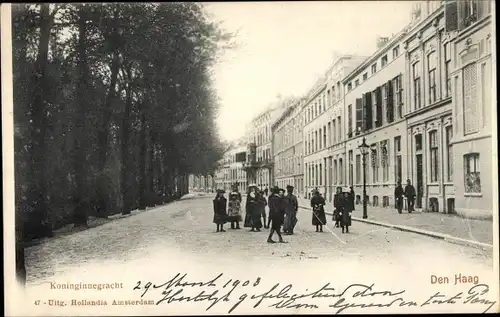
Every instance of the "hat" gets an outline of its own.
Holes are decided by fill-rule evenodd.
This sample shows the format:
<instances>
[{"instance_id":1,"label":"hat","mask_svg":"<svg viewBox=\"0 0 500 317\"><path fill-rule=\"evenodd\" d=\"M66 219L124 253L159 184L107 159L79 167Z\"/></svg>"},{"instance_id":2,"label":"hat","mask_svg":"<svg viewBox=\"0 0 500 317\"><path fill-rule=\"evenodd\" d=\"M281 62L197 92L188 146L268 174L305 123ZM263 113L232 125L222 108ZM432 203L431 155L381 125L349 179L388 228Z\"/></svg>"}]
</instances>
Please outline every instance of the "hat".
<instances>
[{"instance_id":1,"label":"hat","mask_svg":"<svg viewBox=\"0 0 500 317\"><path fill-rule=\"evenodd\" d=\"M225 193L225 190L221 189L217 189L217 191L215 191L219 194L220 193Z\"/></svg>"},{"instance_id":2,"label":"hat","mask_svg":"<svg viewBox=\"0 0 500 317\"><path fill-rule=\"evenodd\" d=\"M286 191L282 188L280 188L279 187L278 192L281 191L285 192Z\"/></svg>"},{"instance_id":3,"label":"hat","mask_svg":"<svg viewBox=\"0 0 500 317\"><path fill-rule=\"evenodd\" d=\"M252 183L253 184L249 184L248 187L248 188L253 187L259 187L257 185Z\"/></svg>"},{"instance_id":4,"label":"hat","mask_svg":"<svg viewBox=\"0 0 500 317\"><path fill-rule=\"evenodd\" d=\"M279 193L279 187L278 186L274 186L271 188L271 192L277 193L278 191Z\"/></svg>"},{"instance_id":5,"label":"hat","mask_svg":"<svg viewBox=\"0 0 500 317\"><path fill-rule=\"evenodd\" d=\"M289 189L294 189L294 186L290 185L287 185L286 188Z\"/></svg>"}]
</instances>

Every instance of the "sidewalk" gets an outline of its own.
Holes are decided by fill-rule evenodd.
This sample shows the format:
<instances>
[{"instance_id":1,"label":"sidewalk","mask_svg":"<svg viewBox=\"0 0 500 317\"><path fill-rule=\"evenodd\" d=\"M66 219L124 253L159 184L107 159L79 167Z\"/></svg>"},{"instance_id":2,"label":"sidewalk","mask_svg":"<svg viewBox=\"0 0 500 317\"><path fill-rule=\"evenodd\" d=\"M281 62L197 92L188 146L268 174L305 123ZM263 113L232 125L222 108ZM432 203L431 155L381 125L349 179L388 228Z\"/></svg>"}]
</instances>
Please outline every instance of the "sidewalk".
<instances>
[{"instance_id":1,"label":"sidewalk","mask_svg":"<svg viewBox=\"0 0 500 317\"><path fill-rule=\"evenodd\" d=\"M493 221L483 220L467 219L460 216L440 213L420 212L416 211L410 214L406 211L399 215L395 209L391 208L374 207L368 206L367 211L368 219L362 219L362 205L356 205L356 209L352 214L352 220L401 230L425 235L461 244L472 245L489 248L493 246ZM299 206L310 210L310 203L307 199L299 198ZM327 214L331 214L333 210L332 203L327 203L325 210Z\"/></svg>"}]
</instances>

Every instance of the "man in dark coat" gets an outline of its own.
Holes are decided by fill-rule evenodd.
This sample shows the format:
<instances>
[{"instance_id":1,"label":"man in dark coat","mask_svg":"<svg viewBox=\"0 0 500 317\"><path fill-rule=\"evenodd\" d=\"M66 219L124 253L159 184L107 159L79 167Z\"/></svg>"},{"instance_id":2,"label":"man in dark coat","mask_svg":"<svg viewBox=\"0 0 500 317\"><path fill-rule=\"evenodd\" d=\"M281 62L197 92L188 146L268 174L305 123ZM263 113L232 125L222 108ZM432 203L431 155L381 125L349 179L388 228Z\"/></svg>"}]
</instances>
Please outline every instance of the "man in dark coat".
<instances>
[{"instance_id":1,"label":"man in dark coat","mask_svg":"<svg viewBox=\"0 0 500 317\"><path fill-rule=\"evenodd\" d=\"M286 188L287 190L287 194L284 198L286 203L285 206L286 209L285 218L283 229L285 234L292 235L295 226L298 220L297 219L298 203L297 196L293 195L293 191L294 187L288 184Z\"/></svg>"},{"instance_id":2,"label":"man in dark coat","mask_svg":"<svg viewBox=\"0 0 500 317\"><path fill-rule=\"evenodd\" d=\"M333 207L334 205L334 214L333 219L335 222L335 227L339 228L340 224L340 221L341 213L345 203L344 198L342 193L342 189L341 187L337 187L336 193L334 196Z\"/></svg>"},{"instance_id":3,"label":"man in dark coat","mask_svg":"<svg viewBox=\"0 0 500 317\"><path fill-rule=\"evenodd\" d=\"M344 202L343 206L341 210L340 219L340 225L342 229L342 233L344 233L344 227L346 233L349 233L349 226L351 226L351 218L350 214L352 211L352 207L350 201L349 203L350 197L350 192L346 190L343 193Z\"/></svg>"},{"instance_id":4,"label":"man in dark coat","mask_svg":"<svg viewBox=\"0 0 500 317\"><path fill-rule=\"evenodd\" d=\"M313 208L312 221L312 225L317 227L316 228L316 232L323 232L322 226L327 224L326 223L326 217L324 209L325 201L325 200L317 190L316 190L312 198L311 199L311 207Z\"/></svg>"},{"instance_id":5,"label":"man in dark coat","mask_svg":"<svg viewBox=\"0 0 500 317\"><path fill-rule=\"evenodd\" d=\"M353 187L354 186L350 186L350 197L351 207L354 212L355 209L355 193Z\"/></svg>"},{"instance_id":6,"label":"man in dark coat","mask_svg":"<svg viewBox=\"0 0 500 317\"><path fill-rule=\"evenodd\" d=\"M403 213L402 212L403 207L403 203L404 191L400 181L398 181L396 186L394 196L395 194L395 199L396 209L397 209L399 214Z\"/></svg>"},{"instance_id":7,"label":"man in dark coat","mask_svg":"<svg viewBox=\"0 0 500 317\"><path fill-rule=\"evenodd\" d=\"M408 212L411 213L414 209L415 198L416 194L414 186L412 185L410 180L408 178L407 183L407 184L404 191L407 199L408 208Z\"/></svg>"},{"instance_id":8,"label":"man in dark coat","mask_svg":"<svg viewBox=\"0 0 500 317\"><path fill-rule=\"evenodd\" d=\"M226 208L227 204L227 200L224 196L225 191L218 188L217 193L217 194L214 200L213 199L214 214L213 221L217 226L217 231L215 232L225 232L225 231L222 226L226 223L227 217Z\"/></svg>"},{"instance_id":9,"label":"man in dark coat","mask_svg":"<svg viewBox=\"0 0 500 317\"><path fill-rule=\"evenodd\" d=\"M269 218L271 222L271 229L268 238L267 243L276 243L272 238L275 231L279 238L279 243L285 243L281 235L281 227L283 223L285 210L284 209L283 197L279 195L280 189L276 186L272 189L272 193L269 198L268 203L270 211L269 212Z\"/></svg>"}]
</instances>

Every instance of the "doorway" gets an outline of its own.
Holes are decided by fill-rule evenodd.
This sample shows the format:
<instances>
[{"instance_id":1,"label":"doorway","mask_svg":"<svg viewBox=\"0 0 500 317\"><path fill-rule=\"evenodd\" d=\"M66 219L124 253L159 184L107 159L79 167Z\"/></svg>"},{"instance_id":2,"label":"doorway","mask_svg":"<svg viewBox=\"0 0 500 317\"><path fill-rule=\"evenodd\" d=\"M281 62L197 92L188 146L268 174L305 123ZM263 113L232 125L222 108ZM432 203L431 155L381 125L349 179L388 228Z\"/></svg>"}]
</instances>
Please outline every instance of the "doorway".
<instances>
[{"instance_id":1,"label":"doorway","mask_svg":"<svg viewBox=\"0 0 500 317\"><path fill-rule=\"evenodd\" d=\"M416 157L416 171L417 173L416 178L417 176L415 187L416 185L416 196L417 194L416 201L416 207L418 208L422 208L423 190L423 155L421 154L417 154Z\"/></svg>"}]
</instances>

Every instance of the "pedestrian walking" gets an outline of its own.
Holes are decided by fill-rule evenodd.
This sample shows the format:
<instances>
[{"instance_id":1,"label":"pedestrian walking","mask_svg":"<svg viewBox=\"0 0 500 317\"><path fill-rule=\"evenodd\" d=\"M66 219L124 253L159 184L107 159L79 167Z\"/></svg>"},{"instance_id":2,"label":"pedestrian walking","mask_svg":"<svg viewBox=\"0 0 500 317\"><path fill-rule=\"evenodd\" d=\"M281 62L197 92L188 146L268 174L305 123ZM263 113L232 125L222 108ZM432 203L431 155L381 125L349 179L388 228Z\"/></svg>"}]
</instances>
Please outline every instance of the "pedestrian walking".
<instances>
[{"instance_id":1,"label":"pedestrian walking","mask_svg":"<svg viewBox=\"0 0 500 317\"><path fill-rule=\"evenodd\" d=\"M217 192L215 199L213 200L214 214L213 221L217 226L217 231L215 232L225 232L223 225L226 223L227 219L226 206L227 208L227 200L224 196L225 191L221 189L218 189Z\"/></svg>"},{"instance_id":2,"label":"pedestrian walking","mask_svg":"<svg viewBox=\"0 0 500 317\"><path fill-rule=\"evenodd\" d=\"M347 187L342 193L344 202L340 212L341 214L340 221L340 225L342 229L342 233L349 233L349 228L351 225L351 218L350 214L352 211L352 205L350 202L350 191Z\"/></svg>"},{"instance_id":3,"label":"pedestrian walking","mask_svg":"<svg viewBox=\"0 0 500 317\"><path fill-rule=\"evenodd\" d=\"M258 200L259 202L258 207L260 211L260 215L262 218L262 224L266 230L267 229L270 228L269 227L266 222L266 206L268 205L266 197L267 197L265 192L263 191L261 191L259 197L258 195Z\"/></svg>"},{"instance_id":4,"label":"pedestrian walking","mask_svg":"<svg viewBox=\"0 0 500 317\"><path fill-rule=\"evenodd\" d=\"M326 217L324 209L325 201L325 200L318 191L316 191L311 199L311 206L313 210L312 219L312 225L317 227L316 228L316 232L323 232L322 226L327 224L326 223Z\"/></svg>"},{"instance_id":5,"label":"pedestrian walking","mask_svg":"<svg viewBox=\"0 0 500 317\"><path fill-rule=\"evenodd\" d=\"M265 197L268 197L268 188L267 187L264 189L264 193Z\"/></svg>"},{"instance_id":6,"label":"pedestrian walking","mask_svg":"<svg viewBox=\"0 0 500 317\"><path fill-rule=\"evenodd\" d=\"M295 226L298 220L296 216L298 211L298 203L297 196L293 195L293 191L294 187L288 184L287 188L287 194L284 198L286 203L285 206L286 209L285 220L283 228L284 233L288 235L292 235Z\"/></svg>"},{"instance_id":7,"label":"pedestrian walking","mask_svg":"<svg viewBox=\"0 0 500 317\"><path fill-rule=\"evenodd\" d=\"M342 187L337 187L336 192L333 203L334 207L333 219L335 222L335 227L339 228L340 224L340 220L342 209L344 206L344 198L342 194Z\"/></svg>"},{"instance_id":8,"label":"pedestrian walking","mask_svg":"<svg viewBox=\"0 0 500 317\"><path fill-rule=\"evenodd\" d=\"M355 193L353 187L354 186L350 186L350 199L352 211L356 210L355 209Z\"/></svg>"},{"instance_id":9,"label":"pedestrian walking","mask_svg":"<svg viewBox=\"0 0 500 317\"><path fill-rule=\"evenodd\" d=\"M241 212L241 204L242 198L241 194L238 190L238 186L239 185L235 184L232 186L232 190L229 195L228 210L228 219L230 223L231 221L231 229L240 229L240 227L239 222L242 221Z\"/></svg>"},{"instance_id":10,"label":"pedestrian walking","mask_svg":"<svg viewBox=\"0 0 500 317\"><path fill-rule=\"evenodd\" d=\"M408 212L411 213L414 209L415 198L416 194L414 186L411 184L411 180L409 179L408 178L406 187L405 188L404 192L407 199L408 208Z\"/></svg>"},{"instance_id":11,"label":"pedestrian walking","mask_svg":"<svg viewBox=\"0 0 500 317\"><path fill-rule=\"evenodd\" d=\"M285 210L284 209L283 195L280 195L280 192L285 193L276 186L272 188L272 193L268 201L269 209L269 218L271 222L271 228L270 233L267 240L268 243L276 243L272 238L273 234L276 232L279 238L280 244L285 242L282 237L281 232L281 227L283 223Z\"/></svg>"},{"instance_id":12,"label":"pedestrian walking","mask_svg":"<svg viewBox=\"0 0 500 317\"><path fill-rule=\"evenodd\" d=\"M395 194L395 200L396 208L399 214L403 213L402 212L403 206L404 191L400 181L398 181L396 186L394 196Z\"/></svg>"}]
</instances>

